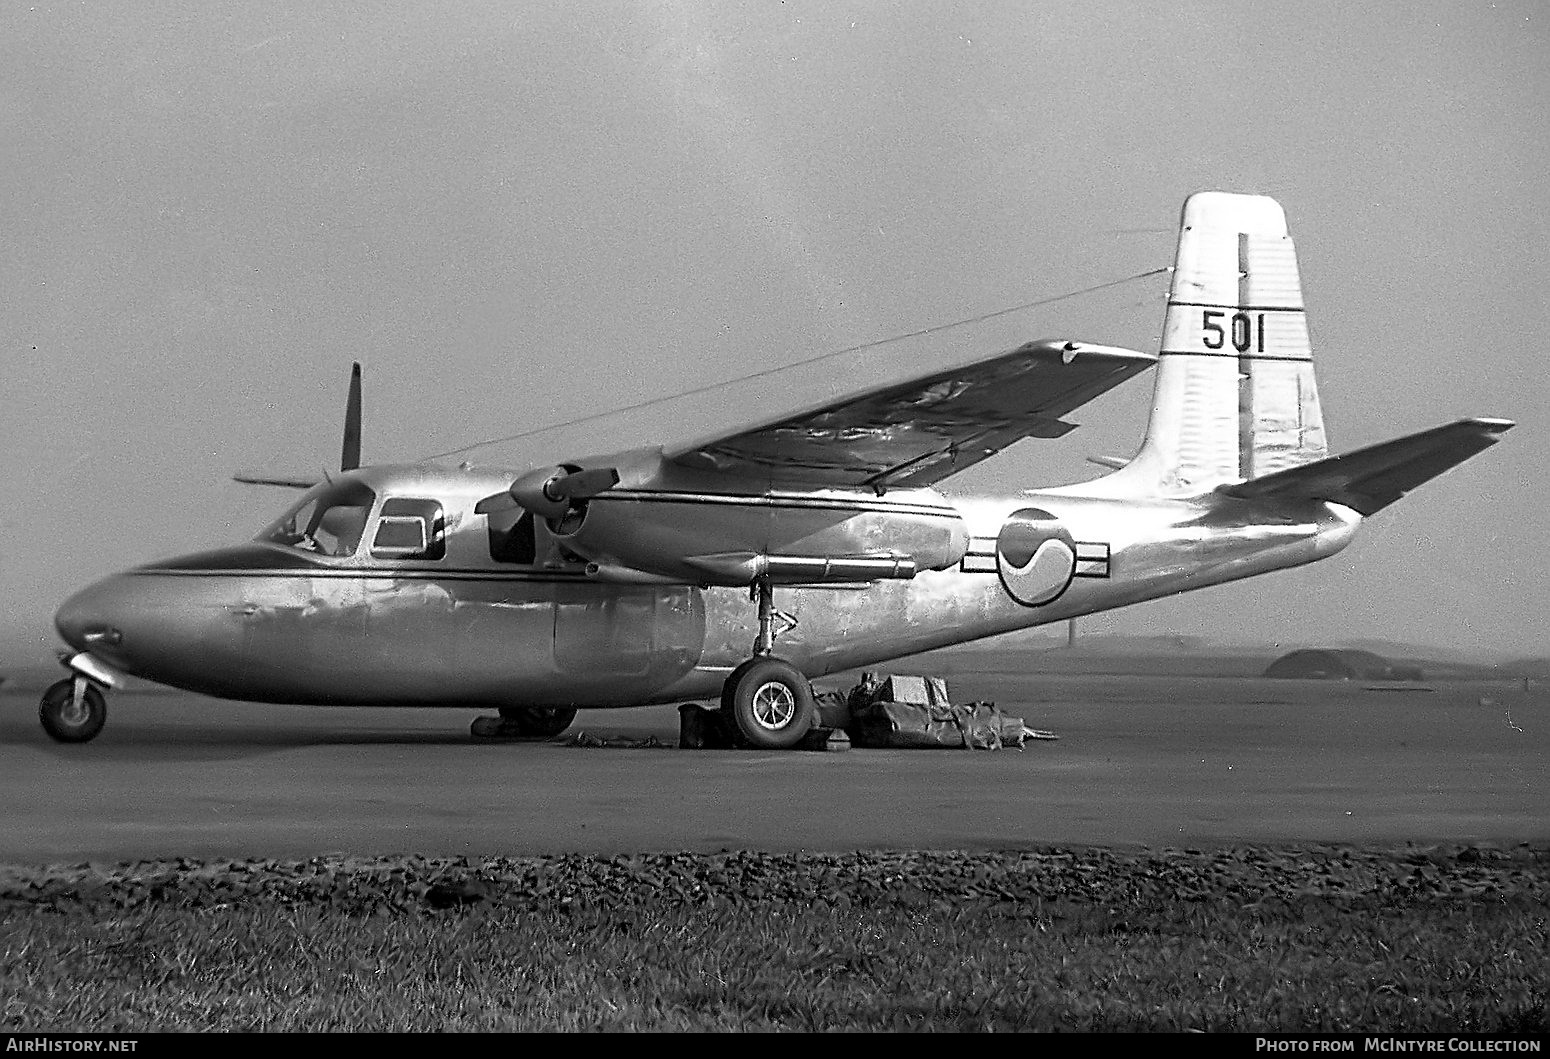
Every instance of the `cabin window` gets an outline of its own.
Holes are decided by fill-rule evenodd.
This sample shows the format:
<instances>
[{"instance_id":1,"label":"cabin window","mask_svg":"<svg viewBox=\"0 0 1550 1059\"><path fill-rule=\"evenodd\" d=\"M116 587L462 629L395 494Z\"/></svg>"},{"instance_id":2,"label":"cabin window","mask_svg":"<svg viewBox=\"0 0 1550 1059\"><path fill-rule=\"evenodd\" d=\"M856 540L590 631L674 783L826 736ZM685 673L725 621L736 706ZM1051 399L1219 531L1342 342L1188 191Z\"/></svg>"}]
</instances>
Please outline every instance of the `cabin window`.
<instances>
[{"instance_id":1,"label":"cabin window","mask_svg":"<svg viewBox=\"0 0 1550 1059\"><path fill-rule=\"evenodd\" d=\"M257 539L331 557L353 556L359 545L376 495L371 489L358 481L345 480L313 487L293 507L259 534Z\"/></svg>"},{"instance_id":2,"label":"cabin window","mask_svg":"<svg viewBox=\"0 0 1550 1059\"><path fill-rule=\"evenodd\" d=\"M488 517L489 546L491 558L498 562L532 565L536 560L536 543L534 515L520 508L512 508L506 511L491 513Z\"/></svg>"},{"instance_id":3,"label":"cabin window","mask_svg":"<svg viewBox=\"0 0 1550 1059\"><path fill-rule=\"evenodd\" d=\"M376 558L426 560L441 560L445 553L445 529L442 505L433 499L390 498L383 503L372 545L372 555Z\"/></svg>"}]
</instances>

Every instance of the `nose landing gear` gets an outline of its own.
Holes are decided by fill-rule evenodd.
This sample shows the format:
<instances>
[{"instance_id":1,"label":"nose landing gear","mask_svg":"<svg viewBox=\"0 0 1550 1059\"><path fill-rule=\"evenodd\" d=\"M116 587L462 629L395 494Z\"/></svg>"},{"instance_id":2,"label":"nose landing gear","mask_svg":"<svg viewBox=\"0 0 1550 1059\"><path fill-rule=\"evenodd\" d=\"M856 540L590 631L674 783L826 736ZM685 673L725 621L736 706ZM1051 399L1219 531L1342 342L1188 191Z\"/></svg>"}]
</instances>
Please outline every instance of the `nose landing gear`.
<instances>
[{"instance_id":1,"label":"nose landing gear","mask_svg":"<svg viewBox=\"0 0 1550 1059\"><path fill-rule=\"evenodd\" d=\"M807 734L813 723L815 708L810 686L801 671L788 662L773 655L774 641L778 635L795 627L796 620L774 609L772 588L767 577L757 580L750 591L759 608L759 632L753 648L754 656L737 667L728 677L723 688L721 705L732 716L745 740L751 745L763 749L785 749L795 746Z\"/></svg>"},{"instance_id":2,"label":"nose landing gear","mask_svg":"<svg viewBox=\"0 0 1550 1059\"><path fill-rule=\"evenodd\" d=\"M103 728L106 718L106 703L102 691L84 676L77 674L54 683L46 690L40 702L39 716L43 729L56 741L70 743L86 742L94 738Z\"/></svg>"}]
</instances>

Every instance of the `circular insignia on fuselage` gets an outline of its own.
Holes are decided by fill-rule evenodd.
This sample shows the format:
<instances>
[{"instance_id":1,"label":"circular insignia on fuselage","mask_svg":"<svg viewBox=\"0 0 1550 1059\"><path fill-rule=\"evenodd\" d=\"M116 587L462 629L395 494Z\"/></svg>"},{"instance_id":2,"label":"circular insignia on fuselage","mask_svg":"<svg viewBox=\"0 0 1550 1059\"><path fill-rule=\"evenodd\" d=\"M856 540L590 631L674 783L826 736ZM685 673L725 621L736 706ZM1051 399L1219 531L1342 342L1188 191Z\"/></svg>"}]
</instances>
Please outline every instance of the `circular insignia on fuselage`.
<instances>
[{"instance_id":1,"label":"circular insignia on fuselage","mask_svg":"<svg viewBox=\"0 0 1550 1059\"><path fill-rule=\"evenodd\" d=\"M1023 508L1009 515L997 538L996 546L998 575L1007 593L1020 604L1031 607L1045 605L1060 597L1067 589L1075 575L1076 555L1073 537L1054 515L1037 508Z\"/></svg>"}]
</instances>

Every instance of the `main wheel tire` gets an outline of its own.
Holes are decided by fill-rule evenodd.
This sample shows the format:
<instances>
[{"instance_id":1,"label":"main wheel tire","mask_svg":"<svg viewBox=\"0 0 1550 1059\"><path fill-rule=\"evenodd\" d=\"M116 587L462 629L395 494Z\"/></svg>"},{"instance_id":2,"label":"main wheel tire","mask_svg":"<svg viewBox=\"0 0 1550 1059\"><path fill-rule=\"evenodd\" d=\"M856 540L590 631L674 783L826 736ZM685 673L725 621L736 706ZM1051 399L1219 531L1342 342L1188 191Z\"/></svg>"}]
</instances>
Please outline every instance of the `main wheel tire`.
<instances>
[{"instance_id":1,"label":"main wheel tire","mask_svg":"<svg viewBox=\"0 0 1550 1059\"><path fill-rule=\"evenodd\" d=\"M103 728L106 718L106 703L102 692L94 685L87 683L79 706L75 704L74 678L67 678L50 686L41 698L39 712L41 724L50 737L59 742L78 743L92 740Z\"/></svg>"},{"instance_id":2,"label":"main wheel tire","mask_svg":"<svg viewBox=\"0 0 1550 1059\"><path fill-rule=\"evenodd\" d=\"M800 671L789 663L775 658L756 658L743 663L729 676L723 691L723 707L729 709L743 738L752 746L763 749L784 749L796 746L812 727L816 710L809 683Z\"/></svg>"},{"instance_id":3,"label":"main wheel tire","mask_svg":"<svg viewBox=\"0 0 1550 1059\"><path fill-rule=\"evenodd\" d=\"M577 711L573 708L517 707L500 707L499 713L504 723L513 727L520 736L532 738L552 738L564 732L574 721Z\"/></svg>"}]
</instances>

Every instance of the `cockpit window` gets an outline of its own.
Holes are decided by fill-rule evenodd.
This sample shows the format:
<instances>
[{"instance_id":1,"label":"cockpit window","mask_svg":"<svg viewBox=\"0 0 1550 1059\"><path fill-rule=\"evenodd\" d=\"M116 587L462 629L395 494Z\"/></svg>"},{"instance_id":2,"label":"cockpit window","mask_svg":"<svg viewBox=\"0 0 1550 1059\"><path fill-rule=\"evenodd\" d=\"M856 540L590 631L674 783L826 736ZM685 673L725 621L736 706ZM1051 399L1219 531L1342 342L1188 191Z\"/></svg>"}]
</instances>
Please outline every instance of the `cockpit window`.
<instances>
[{"instance_id":1,"label":"cockpit window","mask_svg":"<svg viewBox=\"0 0 1550 1059\"><path fill-rule=\"evenodd\" d=\"M445 527L442 505L433 499L391 498L384 501L373 540L372 554L375 558L438 560L445 555Z\"/></svg>"},{"instance_id":2,"label":"cockpit window","mask_svg":"<svg viewBox=\"0 0 1550 1059\"><path fill-rule=\"evenodd\" d=\"M357 480L321 484L308 491L297 504L259 534L258 539L332 557L352 556L360 543L375 496L371 489Z\"/></svg>"}]
</instances>

